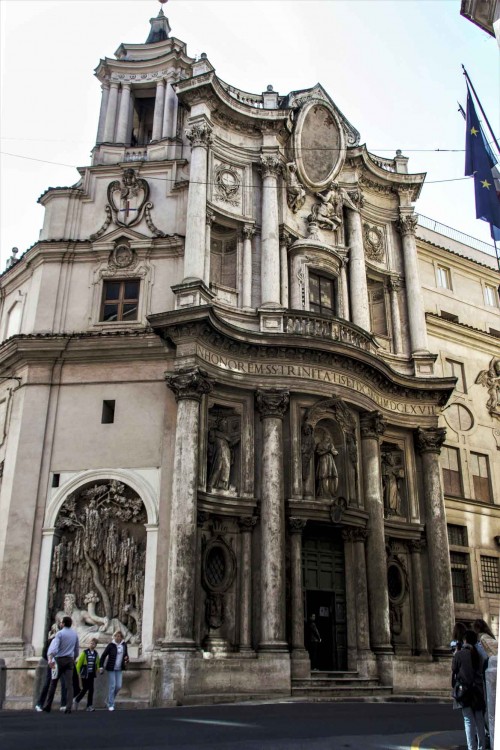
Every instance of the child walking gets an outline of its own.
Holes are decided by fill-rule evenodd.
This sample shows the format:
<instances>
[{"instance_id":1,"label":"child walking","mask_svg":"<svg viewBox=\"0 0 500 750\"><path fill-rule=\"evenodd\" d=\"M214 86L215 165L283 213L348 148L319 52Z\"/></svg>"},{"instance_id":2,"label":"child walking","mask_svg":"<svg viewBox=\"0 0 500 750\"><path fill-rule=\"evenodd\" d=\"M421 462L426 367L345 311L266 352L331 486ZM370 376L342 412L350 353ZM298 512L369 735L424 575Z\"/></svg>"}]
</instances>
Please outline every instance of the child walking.
<instances>
[{"instance_id":1,"label":"child walking","mask_svg":"<svg viewBox=\"0 0 500 750\"><path fill-rule=\"evenodd\" d=\"M82 680L82 688L75 697L73 705L75 710L78 710L79 703L88 691L86 711L94 711L93 704L94 680L98 673L100 666L100 661L98 652L96 651L97 639L92 639L88 648L81 652L76 665L76 669Z\"/></svg>"}]
</instances>

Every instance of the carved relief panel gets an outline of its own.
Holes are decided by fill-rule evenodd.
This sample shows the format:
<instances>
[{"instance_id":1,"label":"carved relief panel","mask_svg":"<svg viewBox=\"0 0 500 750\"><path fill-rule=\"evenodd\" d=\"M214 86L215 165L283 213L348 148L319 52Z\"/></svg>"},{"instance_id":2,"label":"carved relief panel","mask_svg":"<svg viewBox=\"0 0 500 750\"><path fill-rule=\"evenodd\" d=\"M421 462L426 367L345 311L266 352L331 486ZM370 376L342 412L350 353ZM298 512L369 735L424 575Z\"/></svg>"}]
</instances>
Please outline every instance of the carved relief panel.
<instances>
[{"instance_id":1,"label":"carved relief panel","mask_svg":"<svg viewBox=\"0 0 500 750\"><path fill-rule=\"evenodd\" d=\"M410 588L410 583L408 573L408 552L404 543L392 540L387 549L387 571L391 641L396 653L410 653L412 648L412 619Z\"/></svg>"},{"instance_id":2,"label":"carved relief panel","mask_svg":"<svg viewBox=\"0 0 500 750\"><path fill-rule=\"evenodd\" d=\"M224 212L241 216L248 215L246 195L251 180L247 178L247 168L241 165L236 165L229 160L213 155L211 157L209 188L208 194L210 201Z\"/></svg>"}]
</instances>

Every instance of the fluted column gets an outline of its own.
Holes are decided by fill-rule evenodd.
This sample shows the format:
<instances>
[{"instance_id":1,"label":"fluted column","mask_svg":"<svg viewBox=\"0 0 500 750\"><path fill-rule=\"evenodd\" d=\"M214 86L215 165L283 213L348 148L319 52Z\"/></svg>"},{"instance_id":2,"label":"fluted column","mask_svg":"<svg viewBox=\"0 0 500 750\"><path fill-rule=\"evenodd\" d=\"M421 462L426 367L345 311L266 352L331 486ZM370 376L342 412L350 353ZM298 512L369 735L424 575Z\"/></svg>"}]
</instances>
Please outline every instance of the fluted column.
<instances>
[{"instance_id":1,"label":"fluted column","mask_svg":"<svg viewBox=\"0 0 500 750\"><path fill-rule=\"evenodd\" d=\"M384 525L384 513L380 459L379 439L385 430L385 424L380 413L375 411L361 415L361 446L365 501L365 508L369 515L369 534L367 540L367 567L368 595L370 614L370 632L372 651L392 651L391 645L387 577Z\"/></svg>"},{"instance_id":2,"label":"fluted column","mask_svg":"<svg viewBox=\"0 0 500 750\"><path fill-rule=\"evenodd\" d=\"M206 219L205 242L204 274L203 279L206 285L208 286L210 282L210 273L211 251L211 229L214 219L214 212L207 208L206 211Z\"/></svg>"},{"instance_id":3,"label":"fluted column","mask_svg":"<svg viewBox=\"0 0 500 750\"><path fill-rule=\"evenodd\" d=\"M421 563L421 554L424 544L423 540L410 540L409 545L411 559L413 606L414 611L415 645L418 654L424 654L428 652L427 629L427 621L424 597L424 592Z\"/></svg>"},{"instance_id":4,"label":"fluted column","mask_svg":"<svg viewBox=\"0 0 500 750\"><path fill-rule=\"evenodd\" d=\"M341 262L340 271L340 304L339 315L346 320L350 320L349 295L347 276L347 259L343 258Z\"/></svg>"},{"instance_id":5,"label":"fluted column","mask_svg":"<svg viewBox=\"0 0 500 750\"><path fill-rule=\"evenodd\" d=\"M157 81L153 123L152 140L154 141L162 138L162 131L164 110L165 92L165 81L162 79Z\"/></svg>"},{"instance_id":6,"label":"fluted column","mask_svg":"<svg viewBox=\"0 0 500 750\"><path fill-rule=\"evenodd\" d=\"M288 518L288 525L290 537L291 608L292 622L292 648L294 652L301 652L301 655L305 651L304 640L304 617L303 594L302 553L302 533L306 525L306 520L301 518L293 517Z\"/></svg>"},{"instance_id":7,"label":"fluted column","mask_svg":"<svg viewBox=\"0 0 500 750\"><path fill-rule=\"evenodd\" d=\"M370 321L368 295L364 253L362 224L360 213L350 208L346 208L347 242L349 249L350 306L351 320L366 331L370 330Z\"/></svg>"},{"instance_id":8,"label":"fluted column","mask_svg":"<svg viewBox=\"0 0 500 750\"><path fill-rule=\"evenodd\" d=\"M261 155L262 191L261 269L261 306L281 306L280 281L280 257L278 211L277 179L281 169L281 164L277 155Z\"/></svg>"},{"instance_id":9,"label":"fluted column","mask_svg":"<svg viewBox=\"0 0 500 750\"><path fill-rule=\"evenodd\" d=\"M110 85L106 114L103 140L108 143L114 141L114 136L116 120L118 97L118 90L119 84L116 82L111 82Z\"/></svg>"},{"instance_id":10,"label":"fluted column","mask_svg":"<svg viewBox=\"0 0 500 750\"><path fill-rule=\"evenodd\" d=\"M165 646L170 649L179 650L194 648L193 630L194 626L194 604L196 585L197 493L198 485L199 415L201 397L211 390L211 385L204 371L196 367L166 377L167 386L174 392L177 404L176 434L172 486L172 502L170 522L170 538L167 597L167 616Z\"/></svg>"},{"instance_id":11,"label":"fluted column","mask_svg":"<svg viewBox=\"0 0 500 750\"><path fill-rule=\"evenodd\" d=\"M207 121L191 124L186 131L186 136L191 142L191 156L185 244L184 267L184 280L191 279L204 279L205 271L205 242L206 220L207 180L207 171L208 149L212 139L211 133L212 129Z\"/></svg>"},{"instance_id":12,"label":"fluted column","mask_svg":"<svg viewBox=\"0 0 500 750\"><path fill-rule=\"evenodd\" d=\"M128 129L128 122L130 107L131 86L127 83L123 83L122 88L118 118L116 141L119 143L125 143Z\"/></svg>"},{"instance_id":13,"label":"fluted column","mask_svg":"<svg viewBox=\"0 0 500 750\"><path fill-rule=\"evenodd\" d=\"M101 86L102 91L101 100L100 112L99 117L97 134L96 143L99 144L104 140L104 131L109 97L110 87L108 82L104 82Z\"/></svg>"},{"instance_id":14,"label":"fluted column","mask_svg":"<svg viewBox=\"0 0 500 750\"><path fill-rule=\"evenodd\" d=\"M437 428L419 429L416 436L417 447L422 457L422 475L424 498L426 534L430 576L430 588L432 612L432 651L437 656L449 656L448 644L454 621L454 608L452 594L452 584L446 519L439 461L440 450L446 436L446 428Z\"/></svg>"},{"instance_id":15,"label":"fluted column","mask_svg":"<svg viewBox=\"0 0 500 750\"><path fill-rule=\"evenodd\" d=\"M288 248L291 243L291 236L286 230L282 229L279 236L280 246L280 254L281 298L281 305L285 308L289 308L289 284L288 261Z\"/></svg>"},{"instance_id":16,"label":"fluted column","mask_svg":"<svg viewBox=\"0 0 500 750\"><path fill-rule=\"evenodd\" d=\"M401 210L398 226L402 239L406 291L409 321L411 348L412 353L428 353L425 313L418 270L418 264L415 234L417 223L417 217L413 212L409 213Z\"/></svg>"},{"instance_id":17,"label":"fluted column","mask_svg":"<svg viewBox=\"0 0 500 750\"><path fill-rule=\"evenodd\" d=\"M285 526L283 477L283 452L282 421L289 404L289 392L271 389L256 392L256 405L262 421L262 479L261 502L261 636L260 649L266 651L286 650L284 614L285 588L284 532Z\"/></svg>"},{"instance_id":18,"label":"fluted column","mask_svg":"<svg viewBox=\"0 0 500 750\"><path fill-rule=\"evenodd\" d=\"M240 590L240 627L239 652L248 652L252 651L252 609L251 605L252 579L252 533L257 521L256 516L245 516L239 518L239 523L241 539Z\"/></svg>"},{"instance_id":19,"label":"fluted column","mask_svg":"<svg viewBox=\"0 0 500 750\"><path fill-rule=\"evenodd\" d=\"M401 288L401 280L397 277L391 277L389 281L389 286L391 307L392 327L394 346L394 350L396 354L401 354L403 351L403 347L400 312L399 301L399 292Z\"/></svg>"},{"instance_id":20,"label":"fluted column","mask_svg":"<svg viewBox=\"0 0 500 750\"><path fill-rule=\"evenodd\" d=\"M243 247L242 270L242 307L249 310L252 306L252 239L255 234L255 227L250 224L245 224L243 227Z\"/></svg>"}]
</instances>

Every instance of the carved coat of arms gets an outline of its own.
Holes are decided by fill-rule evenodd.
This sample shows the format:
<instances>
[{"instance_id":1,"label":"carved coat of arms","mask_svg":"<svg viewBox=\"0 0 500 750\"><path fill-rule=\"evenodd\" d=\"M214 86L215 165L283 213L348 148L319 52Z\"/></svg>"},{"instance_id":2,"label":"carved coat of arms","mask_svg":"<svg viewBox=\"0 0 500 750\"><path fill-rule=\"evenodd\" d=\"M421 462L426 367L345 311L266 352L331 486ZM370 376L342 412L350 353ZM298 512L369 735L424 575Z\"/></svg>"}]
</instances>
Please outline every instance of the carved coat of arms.
<instances>
[{"instance_id":1,"label":"carved coat of arms","mask_svg":"<svg viewBox=\"0 0 500 750\"><path fill-rule=\"evenodd\" d=\"M146 180L138 177L133 169L129 168L124 171L122 180L117 180L113 181L109 184L107 192L108 202L113 214L113 219L118 226L128 227L135 225L142 219L149 197L149 186Z\"/></svg>"}]
</instances>

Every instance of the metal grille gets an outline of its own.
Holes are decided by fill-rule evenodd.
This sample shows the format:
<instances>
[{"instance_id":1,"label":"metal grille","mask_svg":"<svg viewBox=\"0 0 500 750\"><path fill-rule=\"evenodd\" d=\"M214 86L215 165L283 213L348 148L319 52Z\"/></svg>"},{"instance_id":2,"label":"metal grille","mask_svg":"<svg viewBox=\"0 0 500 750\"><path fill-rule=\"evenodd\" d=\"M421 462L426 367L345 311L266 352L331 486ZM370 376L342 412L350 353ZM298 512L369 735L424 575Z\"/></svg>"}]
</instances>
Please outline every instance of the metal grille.
<instances>
[{"instance_id":1,"label":"metal grille","mask_svg":"<svg viewBox=\"0 0 500 750\"><path fill-rule=\"evenodd\" d=\"M218 547L214 547L209 553L206 566L206 579L211 586L216 587L222 583L224 579L226 571L225 556L223 550Z\"/></svg>"},{"instance_id":2,"label":"metal grille","mask_svg":"<svg viewBox=\"0 0 500 750\"><path fill-rule=\"evenodd\" d=\"M451 551L450 556L453 592L453 596L455 603L473 603L472 588L471 584L470 569L469 554L465 553Z\"/></svg>"},{"instance_id":3,"label":"metal grille","mask_svg":"<svg viewBox=\"0 0 500 750\"><path fill-rule=\"evenodd\" d=\"M468 542L467 527L459 525L448 524L447 528L448 532L448 541L451 546L459 546L468 547Z\"/></svg>"},{"instance_id":4,"label":"metal grille","mask_svg":"<svg viewBox=\"0 0 500 750\"><path fill-rule=\"evenodd\" d=\"M495 557L481 555L481 568L484 592L498 594L500 593L500 563L499 558Z\"/></svg>"}]
</instances>

